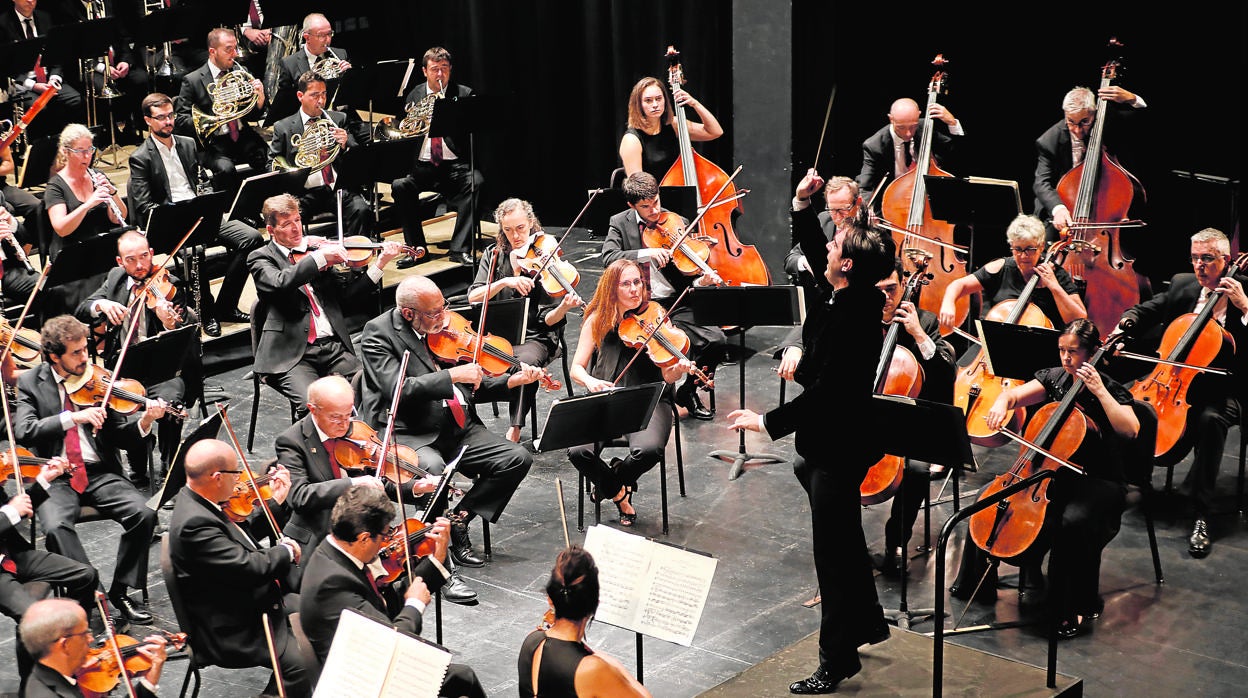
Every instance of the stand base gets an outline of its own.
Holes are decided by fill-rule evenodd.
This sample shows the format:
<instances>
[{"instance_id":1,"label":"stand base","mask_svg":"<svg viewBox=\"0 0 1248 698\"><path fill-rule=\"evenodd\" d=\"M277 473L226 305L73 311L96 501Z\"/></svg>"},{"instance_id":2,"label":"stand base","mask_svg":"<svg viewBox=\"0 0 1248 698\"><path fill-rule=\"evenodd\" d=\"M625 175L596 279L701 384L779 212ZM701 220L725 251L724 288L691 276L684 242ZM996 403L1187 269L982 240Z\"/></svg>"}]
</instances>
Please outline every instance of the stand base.
<instances>
[{"instance_id":1,"label":"stand base","mask_svg":"<svg viewBox=\"0 0 1248 698\"><path fill-rule=\"evenodd\" d=\"M902 610L900 609L885 609L883 613L885 620L899 628L909 630L914 623L929 621L935 617L935 608L925 608L923 609ZM947 612L944 616L948 617Z\"/></svg>"},{"instance_id":2,"label":"stand base","mask_svg":"<svg viewBox=\"0 0 1248 698\"><path fill-rule=\"evenodd\" d=\"M709 453L709 456L732 463L729 475L729 480L735 480L742 474L746 462L753 461L776 463L786 462L786 459L776 455L767 453L751 453L743 451L716 450Z\"/></svg>"}]
</instances>

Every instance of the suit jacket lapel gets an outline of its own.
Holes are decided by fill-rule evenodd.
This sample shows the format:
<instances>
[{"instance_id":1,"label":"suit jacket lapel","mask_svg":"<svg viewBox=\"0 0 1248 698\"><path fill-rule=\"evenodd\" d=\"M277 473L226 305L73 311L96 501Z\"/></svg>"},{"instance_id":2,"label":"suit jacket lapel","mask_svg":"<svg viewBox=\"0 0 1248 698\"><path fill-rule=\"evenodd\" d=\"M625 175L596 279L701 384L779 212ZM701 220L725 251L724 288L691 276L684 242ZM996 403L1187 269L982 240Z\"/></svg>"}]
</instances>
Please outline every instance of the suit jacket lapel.
<instances>
[{"instance_id":1,"label":"suit jacket lapel","mask_svg":"<svg viewBox=\"0 0 1248 698\"><path fill-rule=\"evenodd\" d=\"M425 343L418 339L412 329L399 313L398 309L392 309L392 324L395 334L410 351L414 357L427 367L428 371L437 371L440 367L435 364Z\"/></svg>"},{"instance_id":2,"label":"suit jacket lapel","mask_svg":"<svg viewBox=\"0 0 1248 698\"><path fill-rule=\"evenodd\" d=\"M315 427L310 418L302 421L301 430L306 445L310 453L311 458L310 465L318 471L315 478L308 478L312 481L317 482L329 481L334 479L332 464L328 453Z\"/></svg>"},{"instance_id":3,"label":"suit jacket lapel","mask_svg":"<svg viewBox=\"0 0 1248 698\"><path fill-rule=\"evenodd\" d=\"M331 544L327 543L327 553L332 556L338 565L356 578L366 591L363 595L375 609L385 614L386 610L381 599L377 594L373 593L367 576L363 568L357 568L356 564Z\"/></svg>"}]
</instances>

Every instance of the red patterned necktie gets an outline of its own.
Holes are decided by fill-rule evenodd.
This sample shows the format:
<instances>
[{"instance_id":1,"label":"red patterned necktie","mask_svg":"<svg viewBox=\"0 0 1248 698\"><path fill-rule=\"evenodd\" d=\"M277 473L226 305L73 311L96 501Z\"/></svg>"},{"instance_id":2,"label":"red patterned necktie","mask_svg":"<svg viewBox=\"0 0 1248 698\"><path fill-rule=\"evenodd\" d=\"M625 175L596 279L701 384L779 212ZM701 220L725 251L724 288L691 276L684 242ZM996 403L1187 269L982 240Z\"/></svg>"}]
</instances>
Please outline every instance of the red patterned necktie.
<instances>
[{"instance_id":1,"label":"red patterned necktie","mask_svg":"<svg viewBox=\"0 0 1248 698\"><path fill-rule=\"evenodd\" d=\"M321 310L312 293L308 285L306 284L300 287L307 297L309 302L312 315L313 316L310 322L307 340L309 344L315 343L317 339L317 335L315 318L321 316ZM297 264L295 257L295 252L292 250L288 256L292 264Z\"/></svg>"},{"instance_id":2,"label":"red patterned necktie","mask_svg":"<svg viewBox=\"0 0 1248 698\"><path fill-rule=\"evenodd\" d=\"M321 169L321 173L324 185L331 188L335 179L332 166L328 164ZM320 156L322 160L326 159L328 155L328 151L323 148L320 152Z\"/></svg>"},{"instance_id":3,"label":"red patterned necktie","mask_svg":"<svg viewBox=\"0 0 1248 698\"><path fill-rule=\"evenodd\" d=\"M455 421L458 427L464 428L466 424L466 414L463 403L460 402L458 392L453 390L452 397L446 400L446 405L450 410Z\"/></svg>"},{"instance_id":4,"label":"red patterned necktie","mask_svg":"<svg viewBox=\"0 0 1248 698\"><path fill-rule=\"evenodd\" d=\"M432 137L430 140L430 161L435 165L440 164L443 160L443 139L440 137Z\"/></svg>"},{"instance_id":5,"label":"red patterned necktie","mask_svg":"<svg viewBox=\"0 0 1248 698\"><path fill-rule=\"evenodd\" d=\"M366 565L363 569L370 586L378 598L382 600L384 607L384 598L381 593L380 589L376 582L376 579L370 568Z\"/></svg>"},{"instance_id":6,"label":"red patterned necktie","mask_svg":"<svg viewBox=\"0 0 1248 698\"><path fill-rule=\"evenodd\" d=\"M76 423L72 428L67 431L65 437L65 455L74 469L70 481L70 486L75 492L82 494L86 489L88 482L88 478L85 466L83 462L79 431L79 427ZM76 410L67 393L64 400L65 409L72 412Z\"/></svg>"},{"instance_id":7,"label":"red patterned necktie","mask_svg":"<svg viewBox=\"0 0 1248 698\"><path fill-rule=\"evenodd\" d=\"M17 567L11 556L8 554L7 549L3 544L0 544L0 557L4 557L0 562L0 568L14 575L17 573Z\"/></svg>"},{"instance_id":8,"label":"red patterned necktie","mask_svg":"<svg viewBox=\"0 0 1248 698\"><path fill-rule=\"evenodd\" d=\"M337 443L343 439L337 438L329 438L324 443L324 447L332 469L334 479L340 479L342 475L340 467L334 455L334 448Z\"/></svg>"}]
</instances>

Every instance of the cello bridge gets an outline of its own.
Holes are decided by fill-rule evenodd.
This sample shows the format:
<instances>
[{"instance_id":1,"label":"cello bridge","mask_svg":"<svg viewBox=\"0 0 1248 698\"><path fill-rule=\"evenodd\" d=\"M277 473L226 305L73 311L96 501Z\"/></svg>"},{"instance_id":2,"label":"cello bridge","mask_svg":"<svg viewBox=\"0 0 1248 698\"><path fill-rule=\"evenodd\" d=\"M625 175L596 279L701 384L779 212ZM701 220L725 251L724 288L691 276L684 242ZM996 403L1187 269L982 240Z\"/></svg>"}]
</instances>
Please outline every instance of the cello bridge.
<instances>
[{"instance_id":1,"label":"cello bridge","mask_svg":"<svg viewBox=\"0 0 1248 698\"><path fill-rule=\"evenodd\" d=\"M916 266L921 267L926 267L935 256L927 249L907 247L903 249L903 253L910 262Z\"/></svg>"}]
</instances>

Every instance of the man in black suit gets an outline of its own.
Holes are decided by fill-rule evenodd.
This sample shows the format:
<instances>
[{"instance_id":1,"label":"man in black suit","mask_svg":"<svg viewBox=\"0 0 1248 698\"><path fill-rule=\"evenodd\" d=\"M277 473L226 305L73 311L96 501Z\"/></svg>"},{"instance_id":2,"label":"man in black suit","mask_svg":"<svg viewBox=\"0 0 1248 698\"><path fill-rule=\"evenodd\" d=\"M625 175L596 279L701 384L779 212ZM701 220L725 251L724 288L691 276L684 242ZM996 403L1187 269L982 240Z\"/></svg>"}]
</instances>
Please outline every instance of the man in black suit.
<instances>
[{"instance_id":1,"label":"man in black suit","mask_svg":"<svg viewBox=\"0 0 1248 698\"><path fill-rule=\"evenodd\" d=\"M210 133L202 135L196 132L193 122L193 109L212 116L214 99L207 89L224 73L234 71L237 54L237 39L232 30L224 28L215 28L208 35L208 62L185 76L176 105L175 131L183 135L198 138L204 145L203 163L213 175L213 188L219 191L236 192L243 176L237 172L238 165L247 164L250 168L249 175L261 174L265 165L266 145L259 133L243 121L260 119L265 103L264 87L260 79L252 77L250 84L255 94L255 106L244 116L217 127Z\"/></svg>"},{"instance_id":2,"label":"man in black suit","mask_svg":"<svg viewBox=\"0 0 1248 698\"><path fill-rule=\"evenodd\" d=\"M644 244L643 231L654 228L665 212L659 201L659 186L654 176L642 171L628 176L622 186L628 209L612 216L601 249L601 262L605 268L618 259L630 259L641 264L652 298L668 309L685 289L691 286L711 286L723 283L717 274L709 273L694 277L683 274L672 261L671 249L648 247ZM671 321L689 336L691 344L688 354L691 361L709 373L714 371L720 360L726 339L722 329L717 326L696 325L693 321L692 310L686 305L681 305L671 312ZM715 413L703 405L697 393L697 383L691 374L676 391L676 402L698 420L711 420ZM681 216L682 225L687 223Z\"/></svg>"},{"instance_id":3,"label":"man in black suit","mask_svg":"<svg viewBox=\"0 0 1248 698\"><path fill-rule=\"evenodd\" d=\"M354 137L345 130L346 118L345 113L324 110L326 98L326 82L310 70L299 76L296 85L299 110L275 123L268 151L268 169L285 169L298 167L296 156L300 149L293 144L297 139L306 149L307 143L315 143L316 139L308 133L309 125L327 119L332 121L327 130L339 149L339 154L357 145ZM343 189L338 181L338 173L331 163L311 170L299 195L301 210L312 214L336 211L335 193L342 191L343 228L346 235L370 235L374 216L370 205L360 193ZM319 155L323 163L328 156L328 148L319 148Z\"/></svg>"},{"instance_id":4,"label":"man in black suit","mask_svg":"<svg viewBox=\"0 0 1248 698\"><path fill-rule=\"evenodd\" d=\"M296 85L300 76L316 67L318 62L327 61L321 65L326 66L334 59L338 60L337 69L339 75L352 67L345 49L330 47L334 33L331 24L323 14L313 13L304 17L301 33L303 44L299 50L281 59L276 92L271 101L269 123L275 120L275 115L286 114L298 108ZM320 75L326 82L326 88L329 100L333 100L341 78ZM330 107L336 106L330 101Z\"/></svg>"},{"instance_id":5,"label":"man in black suit","mask_svg":"<svg viewBox=\"0 0 1248 698\"><path fill-rule=\"evenodd\" d=\"M476 194L484 181L482 175L470 166L471 137L462 127L460 131L445 137L432 137L424 139L411 174L392 182L392 195L401 219L406 244L412 247L426 247L421 218L419 195L423 191L436 191L445 197L450 208L457 216L455 230L448 246L451 260L465 266L473 266L475 262L471 257L471 236L475 228ZM405 103L409 105L421 102L435 94L443 94L452 98L464 98L474 93L471 88L462 84L451 84L451 53L444 48L434 47L426 51L422 59L422 72L427 79L413 88L406 97ZM417 260L409 256L399 262L400 269L414 266Z\"/></svg>"},{"instance_id":6,"label":"man in black suit","mask_svg":"<svg viewBox=\"0 0 1248 698\"><path fill-rule=\"evenodd\" d=\"M1118 327L1140 340L1132 349L1145 353L1157 347L1162 333L1180 316L1202 311L1214 290L1223 294L1211 316L1234 340L1233 346L1244 347L1248 339L1248 295L1243 291L1248 275L1229 276L1230 244L1225 234L1216 229L1206 227L1191 237L1190 255L1194 273L1180 273L1172 278L1167 290L1126 311ZM1192 465L1182 487L1191 493L1195 510L1195 523L1189 539L1188 553L1201 559L1210 553L1212 543L1207 522L1212 512L1212 502L1229 427L1239 424L1248 373L1248 351L1234 351L1228 365L1216 364L1230 369L1231 378L1208 375L1197 376L1192 382L1185 397L1189 406L1182 438L1170 452L1161 456L1161 464L1177 462L1191 449L1193 453ZM1149 396L1165 398L1168 392L1149 391Z\"/></svg>"},{"instance_id":7,"label":"man in black suit","mask_svg":"<svg viewBox=\"0 0 1248 698\"><path fill-rule=\"evenodd\" d=\"M129 159L130 178L127 191L131 222L137 226L146 228L152 210L160 206L192 199L197 196L202 183L198 164L199 152L195 139L174 134L174 109L171 98L161 93L153 93L142 99L142 113L151 135L134 150ZM237 307L247 278L246 258L251 251L264 245L264 240L256 229L238 220L226 220L221 223L217 240L229 250L230 257L217 297L213 299L206 279L201 279L201 291L204 331L212 337L221 335L220 322L247 323L251 317Z\"/></svg>"},{"instance_id":8,"label":"man in black suit","mask_svg":"<svg viewBox=\"0 0 1248 698\"><path fill-rule=\"evenodd\" d=\"M435 551L412 565L412 580L405 593L402 607L396 614L390 611L376 580L385 576L386 570L379 556L395 513L393 505L379 489L358 485L352 487L337 500L332 510L331 533L309 558L300 599L301 624L319 660L324 663L330 651L339 619L344 609L350 609L378 622L418 636L423 626L422 615L434 594L450 576L443 563L446 559L449 521L439 518L425 537L435 541ZM439 695L484 697L485 693L472 669L466 665L451 663Z\"/></svg>"},{"instance_id":9,"label":"man in black suit","mask_svg":"<svg viewBox=\"0 0 1248 698\"><path fill-rule=\"evenodd\" d=\"M83 689L77 685L75 675L86 663L93 634L89 628L87 615L81 606L66 599L51 598L35 602L21 619L19 632L27 649L38 661L21 694L26 698L81 698ZM145 637L137 651L151 662L151 668L133 684L134 694L142 698L154 698L166 658L165 637L158 635Z\"/></svg>"},{"instance_id":10,"label":"man in black suit","mask_svg":"<svg viewBox=\"0 0 1248 698\"><path fill-rule=\"evenodd\" d=\"M10 66L12 85L9 89L10 99L27 110L52 84L60 88L45 108L42 118L32 121L27 133L30 138L58 132L66 123L82 120L83 99L81 93L72 86L63 83L65 73L59 65L47 65L41 57L34 66ZM0 12L0 43L9 43L45 37L53 25L52 17L44 11L36 10L37 0L14 0L12 10Z\"/></svg>"},{"instance_id":11,"label":"man in black suit","mask_svg":"<svg viewBox=\"0 0 1248 698\"><path fill-rule=\"evenodd\" d=\"M149 624L153 617L127 596L127 588L144 588L147 583L148 550L157 522L156 512L147 506L145 497L122 475L115 448L135 449L150 432L153 423L166 412L163 402L148 399L140 417L128 417L100 406L79 408L71 402L66 386L81 380L90 362L87 349L88 327L70 315L53 317L41 327L44 363L23 373L18 380L18 393L13 432L18 443L44 458L64 456L75 466L72 477L61 477L48 485L48 498L37 510L46 535L48 549L85 564L91 563L75 529L81 505L91 505L125 528L120 538L109 599L130 623Z\"/></svg>"},{"instance_id":12,"label":"man in black suit","mask_svg":"<svg viewBox=\"0 0 1248 698\"><path fill-rule=\"evenodd\" d=\"M21 304L26 302L34 288L39 276L32 266L21 262L18 257L17 251L24 243L29 241L30 229L36 227L33 218L29 227L17 219L10 210L5 195L0 192L0 237L8 242L0 241L3 245L4 258L0 265L0 287L7 302Z\"/></svg>"},{"instance_id":13,"label":"man in black suit","mask_svg":"<svg viewBox=\"0 0 1248 698\"><path fill-rule=\"evenodd\" d=\"M342 309L342 301L373 289L381 280L383 267L400 254L400 245L392 242L384 243L376 259L364 273L338 274L331 267L346 260L346 252L339 244L327 242L312 249L304 236L298 201L287 193L265 200L263 215L271 242L249 254L248 263L256 288L259 317L251 318L257 334L254 369L304 413L308 386L319 377L336 374L351 378L361 366L351 350L351 340Z\"/></svg>"},{"instance_id":14,"label":"man in black suit","mask_svg":"<svg viewBox=\"0 0 1248 698\"><path fill-rule=\"evenodd\" d=\"M884 297L874 285L894 269L895 246L891 238L853 224L845 226L828 242L808 199L824 182L812 168L797 186L793 216L794 232L815 274L823 276L835 291L835 301L825 311L799 372L812 376L808 387L797 397L762 416L746 408L732 411L730 429L764 432L776 439L795 432L795 473L810 498L813 554L822 600L819 645L820 664L810 677L789 685L794 694L831 694L840 682L862 670L857 647L886 640L890 634L878 600L861 522L860 486L867 469L884 454L880 448L862 435L871 431L870 405L876 365L884 343L880 327Z\"/></svg>"},{"instance_id":15,"label":"man in black suit","mask_svg":"<svg viewBox=\"0 0 1248 698\"><path fill-rule=\"evenodd\" d=\"M510 375L489 377L477 363L458 364L444 370L429 350L424 338L447 327L446 303L438 286L424 276L407 276L396 290L396 307L371 320L363 329L361 344L364 367L362 417L371 424L385 424L396 386L400 386L399 408L394 416L394 438L416 449L422 469L441 474L446 463L464 448L458 470L475 479L475 484L452 510L452 560L465 566L480 567L485 561L473 551L468 534L468 522L477 514L495 523L532 464L532 457L523 447L485 429L473 406L477 400L506 399L506 390L538 380L543 370L526 364ZM405 374L398 375L404 351L411 351Z\"/></svg>"},{"instance_id":16,"label":"man in black suit","mask_svg":"<svg viewBox=\"0 0 1248 698\"><path fill-rule=\"evenodd\" d=\"M300 559L301 547L293 540L282 535L272 547L261 547L257 541L274 533L268 518L259 506L247 520L235 524L222 509L221 504L229 499L243 471L232 447L218 439L197 441L187 452L185 463L187 485L177 493L170 525L170 555L174 577L192 627L183 628L195 653L208 663L228 668L272 666L261 619L267 615L287 696L303 698L311 694L311 674L291 630L284 607L283 592L289 590L286 578ZM266 505L279 529L290 516L285 503L290 487L289 473L280 464L269 474L273 497ZM277 694L275 676L263 693Z\"/></svg>"},{"instance_id":17,"label":"man in black suit","mask_svg":"<svg viewBox=\"0 0 1248 698\"><path fill-rule=\"evenodd\" d=\"M863 200L872 202L874 189L886 178L891 181L899 177L912 167L916 158L918 145L915 141L915 135L921 133L927 120L921 118L920 106L911 98L901 98L892 103L888 116L890 122L863 142L863 159L861 171L856 178ZM933 130L932 153L939 162L952 152L954 145L951 135L963 135L961 124L944 105L933 103L926 117L936 119Z\"/></svg>"}]
</instances>

